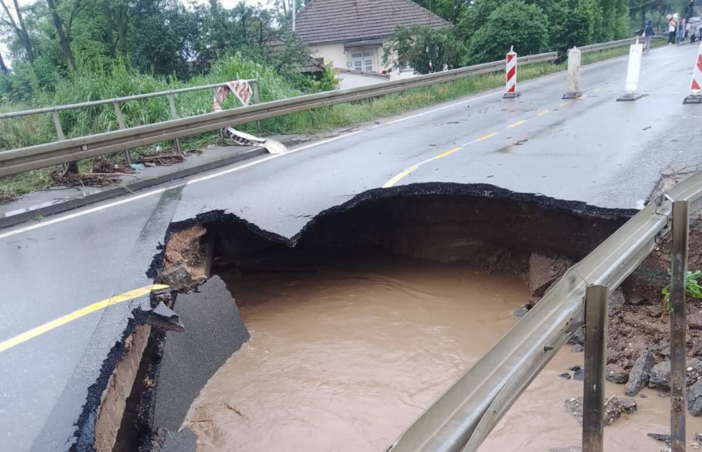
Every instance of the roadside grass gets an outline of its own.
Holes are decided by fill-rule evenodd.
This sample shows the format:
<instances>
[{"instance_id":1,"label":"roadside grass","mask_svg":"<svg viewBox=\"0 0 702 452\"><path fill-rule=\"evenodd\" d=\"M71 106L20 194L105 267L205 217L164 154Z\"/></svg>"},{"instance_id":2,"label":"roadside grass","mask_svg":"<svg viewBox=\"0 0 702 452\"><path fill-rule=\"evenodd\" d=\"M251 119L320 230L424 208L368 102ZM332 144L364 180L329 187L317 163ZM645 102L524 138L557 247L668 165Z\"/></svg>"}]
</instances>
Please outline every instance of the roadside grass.
<instances>
[{"instance_id":1,"label":"roadside grass","mask_svg":"<svg viewBox=\"0 0 702 452\"><path fill-rule=\"evenodd\" d=\"M469 77L447 83L410 90L381 97L307 111L262 121L261 135L320 133L400 114L504 86L504 72ZM257 79L262 103L303 94L272 69L243 59L235 55L221 60L208 75L192 79L186 84L172 80L168 81L137 73L123 66L115 68L109 74L102 68L95 69L92 73L58 85L53 99L45 99L46 104L60 105L163 90L208 84L235 79ZM29 116L0 121L0 151L54 141L56 137L52 119L49 114ZM63 112L59 115L67 138L116 130L118 126L112 105ZM52 182L50 174L56 168L46 168L0 178L0 203L11 201L17 197L38 190L49 188ZM128 127L170 120L168 101L163 97L122 103L122 112ZM179 118L212 112L212 92L207 90L178 94L176 103ZM545 63L519 67L518 77L520 82L566 70L567 62L554 64ZM200 149L217 142L219 136L215 132L180 139L183 149ZM583 55L581 62L585 65L628 54L628 46ZM167 149L173 145L170 141L132 151L147 155L158 148ZM15 104L9 106L0 104L0 113L36 107ZM255 124L244 124L236 127L247 133L256 134ZM80 171L90 171L92 161L80 161ZM222 106L226 109L235 107L235 101L231 98ZM109 157L116 162L122 158L122 153ZM666 44L662 40L652 43L657 47Z\"/></svg>"}]
</instances>

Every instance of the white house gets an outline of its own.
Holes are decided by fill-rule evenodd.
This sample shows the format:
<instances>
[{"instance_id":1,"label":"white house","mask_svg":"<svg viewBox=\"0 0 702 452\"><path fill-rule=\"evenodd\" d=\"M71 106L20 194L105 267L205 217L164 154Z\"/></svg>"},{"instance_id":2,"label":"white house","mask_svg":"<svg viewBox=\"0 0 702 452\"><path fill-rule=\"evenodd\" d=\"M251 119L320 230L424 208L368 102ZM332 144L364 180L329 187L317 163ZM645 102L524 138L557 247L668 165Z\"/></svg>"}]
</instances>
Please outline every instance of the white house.
<instances>
[{"instance_id":1,"label":"white house","mask_svg":"<svg viewBox=\"0 0 702 452\"><path fill-rule=\"evenodd\" d=\"M308 45L314 56L323 58L325 63L331 62L338 71L342 89L366 85L413 76L414 72L409 66L400 70L387 67L383 64L383 40L393 34L397 26L426 25L436 28L444 28L451 24L410 0L314 0L298 13L295 32Z\"/></svg>"}]
</instances>

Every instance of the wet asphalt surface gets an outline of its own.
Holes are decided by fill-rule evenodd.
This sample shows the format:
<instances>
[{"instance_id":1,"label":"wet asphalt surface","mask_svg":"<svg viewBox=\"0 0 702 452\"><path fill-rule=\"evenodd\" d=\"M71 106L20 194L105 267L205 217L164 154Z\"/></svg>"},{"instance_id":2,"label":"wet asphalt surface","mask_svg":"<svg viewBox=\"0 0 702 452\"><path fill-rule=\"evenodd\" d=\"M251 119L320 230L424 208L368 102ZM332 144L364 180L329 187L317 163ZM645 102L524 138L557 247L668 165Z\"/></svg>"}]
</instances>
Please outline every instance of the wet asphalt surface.
<instances>
[{"instance_id":1,"label":"wet asphalt surface","mask_svg":"<svg viewBox=\"0 0 702 452\"><path fill-rule=\"evenodd\" d=\"M398 181L397 185L436 182L491 184L514 191L583 202L600 207L629 209L642 206L665 169L696 168L702 161L702 105L683 105L697 50L695 46L659 48L644 57L639 91L647 96L633 103L614 102L623 91L627 61L622 58L583 68L581 87L586 96L581 100L564 102L565 74L557 74L518 85L523 96L516 100L503 100L500 93L488 93L361 127L326 143L304 145L300 151L277 157L264 157L191 179L187 186L163 191L182 182L176 181L161 188L0 232L0 342L93 303L153 283L145 274L165 237L169 223L188 221L199 214L220 211L232 213L266 231L289 238L298 233L314 216L367 190L379 188L395 176L435 156L462 147L449 155L423 164ZM0 353L0 449L14 451L67 449L74 441L77 425L84 426L94 412L87 400L95 399L96 383L106 376L101 370L111 349L120 342L135 309L148 303L148 296L98 311Z\"/></svg>"}]
</instances>

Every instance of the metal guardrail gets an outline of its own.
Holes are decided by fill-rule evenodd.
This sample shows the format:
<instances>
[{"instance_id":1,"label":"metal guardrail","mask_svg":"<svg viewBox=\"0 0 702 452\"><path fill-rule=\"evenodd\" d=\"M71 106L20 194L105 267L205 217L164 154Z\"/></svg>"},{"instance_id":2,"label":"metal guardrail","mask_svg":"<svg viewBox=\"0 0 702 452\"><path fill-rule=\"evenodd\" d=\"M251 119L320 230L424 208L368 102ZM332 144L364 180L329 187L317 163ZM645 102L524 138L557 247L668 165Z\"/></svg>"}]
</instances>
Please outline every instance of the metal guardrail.
<instances>
[{"instance_id":1,"label":"metal guardrail","mask_svg":"<svg viewBox=\"0 0 702 452\"><path fill-rule=\"evenodd\" d=\"M573 332L587 320L585 351L586 357L584 393L583 452L601 451L602 440L606 347L607 298L644 260L674 226L671 302L675 312L671 315L671 346L682 343L682 351L671 351L671 375L681 375L682 381L673 382L671 400L679 409L673 412L673 442L685 439L685 381L685 284L690 214L702 208L702 172L681 182L649 204L579 263L570 268L533 309L524 317L414 422L387 451L396 452L438 451L445 452L471 452L476 450L519 396L566 342Z\"/></svg>"},{"instance_id":2,"label":"metal guardrail","mask_svg":"<svg viewBox=\"0 0 702 452\"><path fill-rule=\"evenodd\" d=\"M0 152L0 177L46 167L74 162L79 160L122 151L129 163L129 149L169 140L174 140L180 152L179 138L220 129L237 124L256 122L260 131L260 121L267 119L307 110L366 99L440 83L444 83L475 75L502 71L505 67L504 60L488 63L369 86L315 94L259 104L257 82L252 80L254 104L247 107L177 119L174 96L185 92L215 88L223 85L217 84L68 105L1 114L0 119L4 119L34 114L52 114L59 141ZM101 105L113 103L120 130L65 140L58 115L58 111ZM126 129L119 103L158 96L168 96L172 120ZM531 64L556 61L558 57L557 51L541 54L519 57L518 64L523 66ZM582 47L583 53L630 44L634 39L629 39Z\"/></svg>"},{"instance_id":3,"label":"metal guardrail","mask_svg":"<svg viewBox=\"0 0 702 452\"><path fill-rule=\"evenodd\" d=\"M435 84L448 82L476 75L501 71L505 69L505 61L498 61L374 85L302 96L223 111L168 121L71 139L63 139L63 134L60 130L60 123L56 123L60 141L0 152L0 176L4 176L125 150L191 135L212 131L239 124L253 122L317 108L356 101ZM519 57L518 64L525 65L555 61L558 56L557 51L541 54ZM80 108L86 104L76 105L5 114L0 119L24 114L51 113L57 118L57 109ZM126 99L125 98L88 103L96 106ZM172 100L174 92L162 92L153 95L167 95ZM144 98L148 94L126 98L132 101L134 97ZM211 86L193 88L188 90L211 88ZM171 114L175 112L171 102Z\"/></svg>"},{"instance_id":4,"label":"metal guardrail","mask_svg":"<svg viewBox=\"0 0 702 452\"><path fill-rule=\"evenodd\" d=\"M122 114L120 102L121 103L158 97L167 97L169 104L171 119L178 119L175 101L175 96L183 93L206 90L210 89L215 90L220 87L225 86L225 83L213 84L149 93L114 98L80 103L63 105L36 109L5 113L0 114L0 120L33 115L48 114L52 115L58 141L63 141L65 138L58 113L62 111L72 110L104 105L113 104L116 119L120 130L127 128ZM258 84L257 79L245 80L250 83L253 92L252 99L254 104L260 103ZM129 151L125 149L125 158L128 164L131 163L130 158ZM177 138L175 144L178 151L181 152L180 144ZM260 122L258 126L260 131Z\"/></svg>"},{"instance_id":5,"label":"metal guardrail","mask_svg":"<svg viewBox=\"0 0 702 452\"><path fill-rule=\"evenodd\" d=\"M595 44L578 47L582 53L588 53L596 51L600 51L623 46L634 44L638 38L629 38L621 40L608 42L606 43Z\"/></svg>"}]
</instances>

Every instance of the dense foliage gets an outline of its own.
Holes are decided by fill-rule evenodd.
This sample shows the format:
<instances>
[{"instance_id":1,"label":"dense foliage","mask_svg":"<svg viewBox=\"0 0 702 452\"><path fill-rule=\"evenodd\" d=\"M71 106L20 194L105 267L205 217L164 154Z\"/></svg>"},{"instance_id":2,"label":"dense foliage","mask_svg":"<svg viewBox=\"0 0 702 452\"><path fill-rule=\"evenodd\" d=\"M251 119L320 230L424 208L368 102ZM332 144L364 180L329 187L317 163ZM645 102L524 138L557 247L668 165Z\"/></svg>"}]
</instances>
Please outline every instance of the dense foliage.
<instances>
[{"instance_id":1,"label":"dense foliage","mask_svg":"<svg viewBox=\"0 0 702 452\"><path fill-rule=\"evenodd\" d=\"M0 66L0 97L9 100L35 103L35 98L56 90L58 84L75 79L85 80L89 74L110 74L113 66L125 65L141 73L172 80L185 80L208 73L217 60L229 54L238 53L247 59L270 66L289 76L292 85L310 84L290 68L308 61L309 53L305 46L292 35L280 31L290 13L290 0L276 0L277 8L269 9L241 2L231 9L223 8L218 0L211 0L207 3L186 3L181 0L38 0L27 6L20 6L17 0L0 0L0 38L6 45L11 67L3 60Z\"/></svg>"},{"instance_id":2,"label":"dense foliage","mask_svg":"<svg viewBox=\"0 0 702 452\"><path fill-rule=\"evenodd\" d=\"M435 30L428 27L417 26L407 27L399 26L392 37L386 40L384 44L384 63L398 69L407 64L416 71L423 74L437 72L446 69L453 69L464 65L465 49L452 28L446 28Z\"/></svg>"},{"instance_id":3,"label":"dense foliage","mask_svg":"<svg viewBox=\"0 0 702 452\"><path fill-rule=\"evenodd\" d=\"M475 63L498 60L504 58L505 50L514 45L514 50L519 54L524 55L540 53L548 48L548 19L539 6L527 4L520 0L511 0L496 9L490 14L482 27L477 30L470 41L469 50L470 60Z\"/></svg>"},{"instance_id":4,"label":"dense foliage","mask_svg":"<svg viewBox=\"0 0 702 452\"><path fill-rule=\"evenodd\" d=\"M456 41L451 48L452 52L449 61L466 61L470 63L479 63L501 59L511 46L520 54L524 55L549 50L557 50L562 52L571 47L626 38L642 28L647 20L652 20L655 26L662 29L667 22L664 15L675 13L688 17L693 13L688 0L450 0L413 0L419 4L452 23ZM402 61L410 61L409 55L422 64L431 57L421 57L437 45L444 45L446 32L414 29L413 34L423 36L419 40L405 29L399 28L392 41L392 50L399 50L396 66ZM435 70L436 65L419 64L416 68L418 72L426 73ZM462 53L455 55L454 49Z\"/></svg>"}]
</instances>

